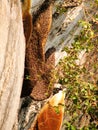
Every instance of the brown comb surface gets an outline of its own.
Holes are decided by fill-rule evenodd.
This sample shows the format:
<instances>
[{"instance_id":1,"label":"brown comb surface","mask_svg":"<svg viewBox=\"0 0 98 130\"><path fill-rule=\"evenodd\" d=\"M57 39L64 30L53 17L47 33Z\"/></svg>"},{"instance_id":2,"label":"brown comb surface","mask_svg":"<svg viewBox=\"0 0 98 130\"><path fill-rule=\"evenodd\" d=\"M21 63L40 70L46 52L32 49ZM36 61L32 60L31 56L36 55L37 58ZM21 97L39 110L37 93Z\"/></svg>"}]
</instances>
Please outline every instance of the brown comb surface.
<instances>
[{"instance_id":1,"label":"brown comb surface","mask_svg":"<svg viewBox=\"0 0 98 130\"><path fill-rule=\"evenodd\" d=\"M64 108L64 104L65 100L64 102L65 97L65 93L62 91L60 91L60 92L56 94L51 98L49 100L42 108L36 118L36 119L32 124L29 130L61 130L62 122L63 122Z\"/></svg>"},{"instance_id":2,"label":"brown comb surface","mask_svg":"<svg viewBox=\"0 0 98 130\"><path fill-rule=\"evenodd\" d=\"M43 110L38 118L38 130L60 130L63 116L63 114L61 110L59 113L56 113L55 109L51 106L47 105Z\"/></svg>"},{"instance_id":3,"label":"brown comb surface","mask_svg":"<svg viewBox=\"0 0 98 130\"><path fill-rule=\"evenodd\" d=\"M48 7L46 3L46 5L42 7L44 7L44 10L40 10L38 14L34 16L34 17L32 20L32 34L31 31L29 29L26 24L28 22L24 22L24 30L27 43L26 44L26 50L25 71L25 75L28 75L29 77L29 79L24 81L23 90L25 94L21 94L23 95L31 93L30 96L36 100L42 100L46 98L51 94L53 87L52 85L50 88L49 84L50 85L52 77L52 70L54 67L54 51L48 51L53 52L47 56L46 55L47 59L45 57L45 53L44 51L47 38L50 30L52 18L52 5L48 5ZM28 20L30 27L31 29L31 24ZM28 31L28 29L29 30L29 34ZM30 40L29 38L30 35ZM47 53L48 55L48 52Z\"/></svg>"},{"instance_id":4,"label":"brown comb surface","mask_svg":"<svg viewBox=\"0 0 98 130\"><path fill-rule=\"evenodd\" d=\"M26 44L28 42L32 33L32 18L31 14L28 13L28 15L27 13L23 19L23 25L25 28L24 29L24 33L26 41Z\"/></svg>"},{"instance_id":5,"label":"brown comb surface","mask_svg":"<svg viewBox=\"0 0 98 130\"><path fill-rule=\"evenodd\" d=\"M33 33L35 33L38 37L37 41L36 42L38 43L39 55L41 56L42 60L45 60L45 51L44 53L45 46L47 39L50 29L52 20L52 5L50 4L47 8L47 4L46 6L45 4L46 8L45 7L42 7L46 9L44 9L40 10L34 17L33 22L34 26L33 24Z\"/></svg>"},{"instance_id":6,"label":"brown comb surface","mask_svg":"<svg viewBox=\"0 0 98 130\"><path fill-rule=\"evenodd\" d=\"M37 80L36 85L33 89L31 94L30 96L37 100L42 100L50 96L51 93L53 89L53 83L54 85L53 81L54 83L53 77L53 73L55 72L53 72L55 64L54 65L55 61L55 57L54 52L55 52L55 48L52 48L48 50L45 56L47 59L45 62L43 69L40 75L42 76Z\"/></svg>"}]
</instances>

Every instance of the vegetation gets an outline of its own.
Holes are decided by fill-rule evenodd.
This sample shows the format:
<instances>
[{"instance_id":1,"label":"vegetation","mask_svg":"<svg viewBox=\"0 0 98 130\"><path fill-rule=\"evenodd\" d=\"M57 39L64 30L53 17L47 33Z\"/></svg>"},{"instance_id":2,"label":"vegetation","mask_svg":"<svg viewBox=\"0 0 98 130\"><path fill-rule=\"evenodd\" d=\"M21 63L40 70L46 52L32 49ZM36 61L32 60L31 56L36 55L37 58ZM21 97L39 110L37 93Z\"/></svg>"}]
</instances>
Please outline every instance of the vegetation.
<instances>
[{"instance_id":1,"label":"vegetation","mask_svg":"<svg viewBox=\"0 0 98 130\"><path fill-rule=\"evenodd\" d=\"M84 9L85 11L85 20L80 21L78 25L82 27L82 30L79 36L76 36L74 42L70 48L66 47L62 50L67 52L67 56L62 60L60 62L58 66L57 76L58 82L59 83L61 84L63 88L66 88L65 108L65 117L64 121L63 126L65 130L97 130L98 128L98 13L96 10L98 7L98 0L93 1L89 4L91 4L89 8ZM85 52L81 60L79 62L79 55L81 52Z\"/></svg>"},{"instance_id":2,"label":"vegetation","mask_svg":"<svg viewBox=\"0 0 98 130\"><path fill-rule=\"evenodd\" d=\"M62 88L66 91L65 103L65 112L63 126L62 130L97 130L98 128L98 77L98 55L97 57L98 49L98 32L97 28L98 20L98 14L96 10L97 10L98 6L98 0L94 0L94 1L91 0L91 4L89 0L89 5L86 9L84 6L85 18L84 20L79 21L79 26L81 26L82 30L80 34L81 35L75 36L74 42L71 47L66 47L61 51L65 51L67 52L67 56L59 62L59 64L57 67L57 73L55 73L55 69L52 74L54 76L50 82L49 71L45 71L45 73L48 72L48 74L47 75L41 76L39 73L38 78L38 79L42 78L46 76L45 80L43 81L47 81L48 78L49 80L48 84L49 82L48 91L53 86L55 78L57 79L57 83L61 84ZM67 11L67 7L61 5L57 5L56 8L56 13L60 15L66 12ZM53 107L57 115L59 115L60 111L58 106ZM32 77L30 75L26 75L26 80L31 80ZM45 96L48 97L49 93L50 92L46 91ZM48 62L46 68L50 70L51 70L49 66ZM82 56L79 60L79 54L82 54ZM64 106L64 104L58 104L63 106ZM39 85L41 86L40 82ZM70 7L72 6L67 6ZM48 60L51 61L53 60Z\"/></svg>"}]
</instances>

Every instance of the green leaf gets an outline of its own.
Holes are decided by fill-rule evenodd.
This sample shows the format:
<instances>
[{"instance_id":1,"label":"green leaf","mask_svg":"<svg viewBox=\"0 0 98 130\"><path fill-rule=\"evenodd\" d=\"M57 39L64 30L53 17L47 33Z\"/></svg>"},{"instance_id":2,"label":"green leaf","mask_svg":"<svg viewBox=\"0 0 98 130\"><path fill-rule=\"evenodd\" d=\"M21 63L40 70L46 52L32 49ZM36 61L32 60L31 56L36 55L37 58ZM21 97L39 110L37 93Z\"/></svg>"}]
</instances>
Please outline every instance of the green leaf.
<instances>
[{"instance_id":1,"label":"green leaf","mask_svg":"<svg viewBox=\"0 0 98 130\"><path fill-rule=\"evenodd\" d=\"M76 129L72 124L70 128L72 129L70 130L76 130Z\"/></svg>"}]
</instances>

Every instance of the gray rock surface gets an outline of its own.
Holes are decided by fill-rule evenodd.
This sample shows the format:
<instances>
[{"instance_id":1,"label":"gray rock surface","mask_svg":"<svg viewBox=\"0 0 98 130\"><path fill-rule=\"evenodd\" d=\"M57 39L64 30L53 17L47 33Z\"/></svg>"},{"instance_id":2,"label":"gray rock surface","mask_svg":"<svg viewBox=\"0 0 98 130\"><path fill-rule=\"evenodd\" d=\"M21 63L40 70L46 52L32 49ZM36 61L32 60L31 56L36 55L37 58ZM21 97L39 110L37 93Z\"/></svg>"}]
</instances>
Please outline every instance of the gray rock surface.
<instances>
[{"instance_id":1,"label":"gray rock surface","mask_svg":"<svg viewBox=\"0 0 98 130\"><path fill-rule=\"evenodd\" d=\"M55 62L56 66L57 64L61 58L65 56L67 54L64 52L62 52L62 49L66 46L70 46L71 44L74 40L75 35L79 35L80 31L81 31L81 27L78 26L78 22L83 18L84 14L83 9L84 3L82 3L82 4L74 8L71 8L66 11L66 12L59 15L55 18L53 17L53 20L49 36L47 40L46 46L45 50L47 51L50 48L55 47L56 49L55 58ZM54 16L54 14L52 15Z\"/></svg>"}]
</instances>

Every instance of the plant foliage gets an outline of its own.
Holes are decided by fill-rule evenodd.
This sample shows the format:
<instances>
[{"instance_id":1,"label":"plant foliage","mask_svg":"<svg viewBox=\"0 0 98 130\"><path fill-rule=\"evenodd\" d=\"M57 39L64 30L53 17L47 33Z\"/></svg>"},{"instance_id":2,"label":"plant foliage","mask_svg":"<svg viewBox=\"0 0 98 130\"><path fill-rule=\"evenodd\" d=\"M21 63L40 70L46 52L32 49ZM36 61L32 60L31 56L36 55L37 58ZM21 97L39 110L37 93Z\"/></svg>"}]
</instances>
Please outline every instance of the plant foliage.
<instances>
[{"instance_id":1,"label":"plant foliage","mask_svg":"<svg viewBox=\"0 0 98 130\"><path fill-rule=\"evenodd\" d=\"M98 12L96 12L96 8L98 8L98 1L96 0L92 2L91 6L87 9L85 9L85 16L86 16L85 20L81 20L78 25L82 27L82 30L79 36L76 36L74 42L70 48L66 47L62 50L67 52L67 56L62 60L60 62L58 66L57 78L59 83L64 87L62 88L66 88L65 108L65 113L64 126L65 130L97 130L98 128ZM84 51L85 53L83 57L82 56L82 61L84 56L87 57L83 60L85 61L82 65L81 63L81 59L80 62L79 59L79 54ZM93 8L94 10L93 15L90 14L92 10ZM86 19L89 17L90 15L90 19ZM78 60L79 64L76 64Z\"/></svg>"}]
</instances>

